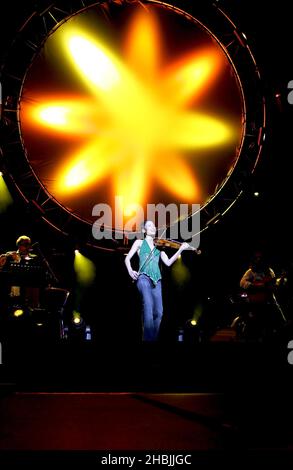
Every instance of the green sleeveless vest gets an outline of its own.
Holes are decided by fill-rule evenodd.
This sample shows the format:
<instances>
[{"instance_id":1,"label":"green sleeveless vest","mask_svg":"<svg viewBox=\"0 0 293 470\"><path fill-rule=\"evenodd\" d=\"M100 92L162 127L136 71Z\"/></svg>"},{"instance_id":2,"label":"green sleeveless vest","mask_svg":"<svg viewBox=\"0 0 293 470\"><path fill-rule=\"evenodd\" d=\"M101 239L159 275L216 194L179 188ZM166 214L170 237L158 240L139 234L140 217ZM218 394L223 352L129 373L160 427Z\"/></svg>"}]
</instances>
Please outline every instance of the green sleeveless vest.
<instances>
[{"instance_id":1,"label":"green sleeveless vest","mask_svg":"<svg viewBox=\"0 0 293 470\"><path fill-rule=\"evenodd\" d=\"M139 270L140 274L145 274L150 277L155 284L161 279L161 273L159 268L160 252L156 247L150 255L151 251L150 246L146 240L143 240L139 253Z\"/></svg>"}]
</instances>

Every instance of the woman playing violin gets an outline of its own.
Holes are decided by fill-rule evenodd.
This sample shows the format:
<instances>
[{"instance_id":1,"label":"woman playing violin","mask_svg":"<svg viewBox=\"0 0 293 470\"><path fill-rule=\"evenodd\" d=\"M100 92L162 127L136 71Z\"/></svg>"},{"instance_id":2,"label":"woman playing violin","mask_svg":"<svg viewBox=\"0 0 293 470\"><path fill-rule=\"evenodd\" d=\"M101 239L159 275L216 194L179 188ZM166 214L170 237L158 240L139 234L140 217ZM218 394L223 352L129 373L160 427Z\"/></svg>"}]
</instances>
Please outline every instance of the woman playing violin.
<instances>
[{"instance_id":1,"label":"woman playing violin","mask_svg":"<svg viewBox=\"0 0 293 470\"><path fill-rule=\"evenodd\" d=\"M125 262L130 277L137 282L137 287L141 297L143 314L143 341L156 341L158 338L161 321L163 313L161 274L159 264L160 259L167 266L171 266L177 259L183 250L190 249L189 243L182 243L179 248L173 256L169 258L164 251L160 251L156 246L155 236L156 234L156 228L154 224L151 220L147 220L144 224L143 228L143 232L145 236L144 240L139 239L135 241L126 257ZM136 252L139 257L139 268L138 272L133 270L131 264L131 260Z\"/></svg>"}]
</instances>

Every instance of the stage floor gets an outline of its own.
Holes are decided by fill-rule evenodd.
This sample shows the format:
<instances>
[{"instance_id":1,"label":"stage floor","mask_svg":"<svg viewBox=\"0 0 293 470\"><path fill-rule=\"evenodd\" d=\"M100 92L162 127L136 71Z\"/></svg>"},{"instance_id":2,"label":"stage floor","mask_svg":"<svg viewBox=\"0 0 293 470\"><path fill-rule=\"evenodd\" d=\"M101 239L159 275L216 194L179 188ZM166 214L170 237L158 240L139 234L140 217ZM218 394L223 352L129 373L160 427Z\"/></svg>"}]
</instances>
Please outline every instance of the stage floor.
<instances>
[{"instance_id":1,"label":"stage floor","mask_svg":"<svg viewBox=\"0 0 293 470\"><path fill-rule=\"evenodd\" d=\"M129 449L136 450L153 449L178 450L182 449L196 450L221 449L225 433L234 424L226 422L221 403L222 397L217 394L147 394L125 393L68 393L14 393L2 399L2 427L0 435L0 449L29 450L125 450Z\"/></svg>"},{"instance_id":2,"label":"stage floor","mask_svg":"<svg viewBox=\"0 0 293 470\"><path fill-rule=\"evenodd\" d=\"M31 459L38 465L43 463L42 459L55 459L59 462L73 455L81 464L86 457L95 460L112 451L115 455L125 452L192 452L201 463L226 464L229 458L232 464L243 454L247 463L279 462L283 458L292 458L293 443L292 426L293 419L291 366L287 360L288 350L281 345L240 344L217 342L199 346L181 344L123 345L73 343L61 344L32 343L24 349L24 343L3 348L3 363L0 367L0 460L32 463ZM198 468L204 468L195 460Z\"/></svg>"},{"instance_id":3,"label":"stage floor","mask_svg":"<svg viewBox=\"0 0 293 470\"><path fill-rule=\"evenodd\" d=\"M144 393L38 392L13 392L1 398L0 462L21 464L36 464L70 462L74 461L82 464L83 468L97 468L93 466L88 467L84 463L101 463L101 459L126 455L133 455L142 461L150 455L157 456L165 452L174 455L191 455L196 468L203 468L207 464L237 464L237 468L244 464L289 461L293 456L293 436L288 430L283 416L278 418L274 410L265 399L261 407L258 395L248 397L251 406L242 405L236 400L229 402L225 394L209 393Z\"/></svg>"}]
</instances>

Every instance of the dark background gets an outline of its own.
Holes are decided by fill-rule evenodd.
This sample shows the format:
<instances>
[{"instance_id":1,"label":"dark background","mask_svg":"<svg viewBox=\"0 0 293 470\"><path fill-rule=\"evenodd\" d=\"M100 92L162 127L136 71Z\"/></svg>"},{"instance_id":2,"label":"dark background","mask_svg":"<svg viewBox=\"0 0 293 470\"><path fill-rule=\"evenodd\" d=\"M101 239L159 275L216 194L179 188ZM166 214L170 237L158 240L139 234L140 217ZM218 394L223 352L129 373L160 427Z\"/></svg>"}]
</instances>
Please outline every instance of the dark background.
<instances>
[{"instance_id":1,"label":"dark background","mask_svg":"<svg viewBox=\"0 0 293 470\"><path fill-rule=\"evenodd\" d=\"M210 297L218 324L225 324L233 313L229 298L237 293L241 275L247 268L254 250L266 249L271 265L278 275L284 268L288 273L289 280L293 265L291 210L291 175L293 108L287 101L287 84L293 77L292 62L293 34L287 1L274 2L245 0L224 0L219 3L246 35L263 77L267 106L267 136L260 162L244 196L219 223L204 233L201 240L202 255L198 258L189 252L183 253L183 260L193 274L188 284L182 290L173 283L170 272L164 269L165 318L163 331L171 338L177 328L189 318L197 305L202 305L204 313L209 311ZM105 252L80 246L81 251L93 260L97 269L97 277L94 285L85 291L80 309L95 327L97 338L125 338L129 340L139 334L139 305L135 286L128 277L124 264L124 254L120 252ZM14 249L16 238L23 233L31 235L33 242L38 241L43 252L60 280L60 286L72 289L74 299L76 295L75 277L73 270L73 253L77 241L65 237L49 227L28 210L19 195L15 192L15 204L6 214L0 216L0 252ZM20 26L35 6L47 5L48 1L36 2L29 0L21 3L12 0L1 3L0 32L1 62L5 60L10 45ZM260 191L258 199L253 195L254 191ZM286 315L291 316L290 303Z\"/></svg>"}]
</instances>

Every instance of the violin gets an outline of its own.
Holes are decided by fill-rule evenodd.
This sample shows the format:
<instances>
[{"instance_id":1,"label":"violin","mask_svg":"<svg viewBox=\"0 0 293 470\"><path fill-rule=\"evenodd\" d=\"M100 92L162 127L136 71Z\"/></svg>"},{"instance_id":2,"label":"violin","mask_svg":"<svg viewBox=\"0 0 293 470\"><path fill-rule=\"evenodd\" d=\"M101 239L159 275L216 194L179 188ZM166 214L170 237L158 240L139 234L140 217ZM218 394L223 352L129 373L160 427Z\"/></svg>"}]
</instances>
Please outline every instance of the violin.
<instances>
[{"instance_id":1,"label":"violin","mask_svg":"<svg viewBox=\"0 0 293 470\"><path fill-rule=\"evenodd\" d=\"M166 239L159 238L155 238L154 241L154 245L160 247L165 247L169 248L179 249L182 244L182 243L177 241ZM189 249L195 252L199 255L200 253L201 255L201 250L199 250L189 245Z\"/></svg>"}]
</instances>

